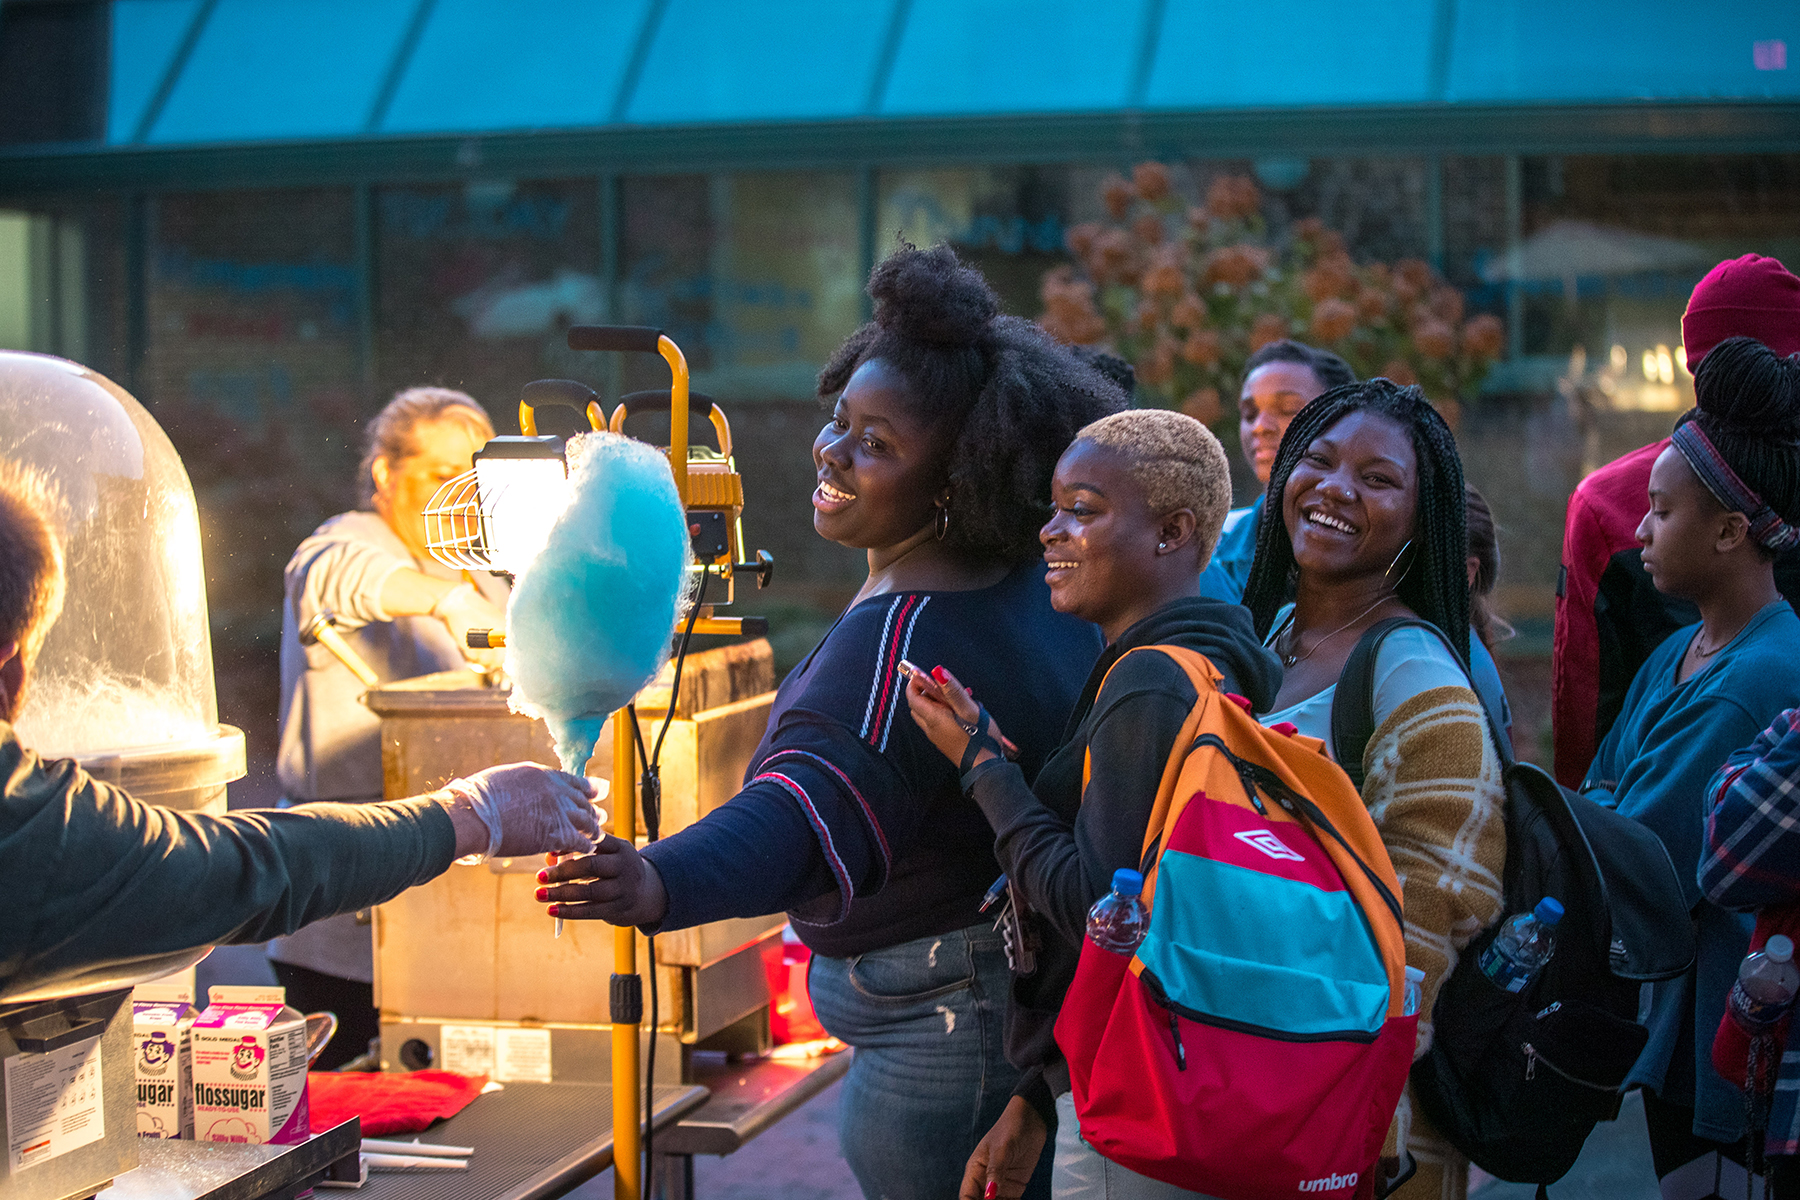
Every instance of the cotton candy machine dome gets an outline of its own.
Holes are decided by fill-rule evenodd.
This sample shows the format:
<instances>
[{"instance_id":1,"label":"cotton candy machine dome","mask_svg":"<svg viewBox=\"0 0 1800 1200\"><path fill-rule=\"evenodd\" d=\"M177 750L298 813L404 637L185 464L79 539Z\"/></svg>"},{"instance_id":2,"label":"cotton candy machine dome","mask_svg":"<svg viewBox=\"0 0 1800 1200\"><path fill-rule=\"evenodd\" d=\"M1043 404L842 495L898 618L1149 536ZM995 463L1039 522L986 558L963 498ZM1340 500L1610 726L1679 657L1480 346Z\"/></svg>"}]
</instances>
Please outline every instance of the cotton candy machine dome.
<instances>
[{"instance_id":1,"label":"cotton candy machine dome","mask_svg":"<svg viewBox=\"0 0 1800 1200\"><path fill-rule=\"evenodd\" d=\"M16 727L23 743L46 757L74 757L95 776L119 785L142 800L174 808L223 812L227 782L245 774L244 734L218 722L197 509L188 477L168 437L140 404L112 381L71 361L44 355L0 350L0 458L39 470L58 495L61 511L53 516L64 544L68 585L65 606L38 659Z\"/></svg>"}]
</instances>

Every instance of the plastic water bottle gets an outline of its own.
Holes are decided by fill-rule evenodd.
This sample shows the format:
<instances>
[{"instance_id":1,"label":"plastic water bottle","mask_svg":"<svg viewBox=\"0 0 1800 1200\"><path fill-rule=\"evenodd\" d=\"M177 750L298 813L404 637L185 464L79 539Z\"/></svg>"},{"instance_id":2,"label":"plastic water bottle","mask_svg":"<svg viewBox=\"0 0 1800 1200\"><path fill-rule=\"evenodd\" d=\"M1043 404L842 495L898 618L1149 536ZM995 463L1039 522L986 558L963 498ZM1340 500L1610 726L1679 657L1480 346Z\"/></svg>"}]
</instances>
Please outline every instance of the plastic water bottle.
<instances>
[{"instance_id":1,"label":"plastic water bottle","mask_svg":"<svg viewBox=\"0 0 1800 1200\"><path fill-rule=\"evenodd\" d=\"M1127 868L1120 868L1114 872L1111 892L1096 902L1089 911L1086 926L1087 937L1103 950L1124 955L1132 955L1148 931L1149 913L1140 898L1144 880L1141 872Z\"/></svg>"},{"instance_id":2,"label":"plastic water bottle","mask_svg":"<svg viewBox=\"0 0 1800 1200\"><path fill-rule=\"evenodd\" d=\"M1506 922L1479 961L1480 970L1498 987L1510 993L1522 992L1552 956L1555 948L1554 929L1564 915L1564 908L1558 900L1546 897L1529 913L1518 914Z\"/></svg>"},{"instance_id":3,"label":"plastic water bottle","mask_svg":"<svg viewBox=\"0 0 1800 1200\"><path fill-rule=\"evenodd\" d=\"M1735 1021L1748 1032L1760 1033L1776 1025L1792 1005L1800 989L1800 969L1793 963L1794 943L1786 936L1777 934L1770 937L1762 950L1747 955L1742 962L1738 976L1729 996L1728 1007Z\"/></svg>"},{"instance_id":4,"label":"plastic water bottle","mask_svg":"<svg viewBox=\"0 0 1800 1200\"><path fill-rule=\"evenodd\" d=\"M1408 965L1404 969L1403 1016L1413 1016L1419 1012L1422 1002L1422 986L1426 973L1421 969Z\"/></svg>"}]
</instances>

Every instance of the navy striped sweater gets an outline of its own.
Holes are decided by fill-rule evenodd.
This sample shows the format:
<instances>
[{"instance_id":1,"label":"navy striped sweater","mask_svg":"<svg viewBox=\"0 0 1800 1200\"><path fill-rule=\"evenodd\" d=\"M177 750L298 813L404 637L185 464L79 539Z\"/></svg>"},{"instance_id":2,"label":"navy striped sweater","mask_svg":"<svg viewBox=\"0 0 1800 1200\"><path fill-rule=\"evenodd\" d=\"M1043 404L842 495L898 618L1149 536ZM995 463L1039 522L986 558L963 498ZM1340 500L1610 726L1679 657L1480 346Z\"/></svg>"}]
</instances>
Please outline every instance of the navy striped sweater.
<instances>
[{"instance_id":1,"label":"navy striped sweater","mask_svg":"<svg viewBox=\"0 0 1800 1200\"><path fill-rule=\"evenodd\" d=\"M899 663L903 657L927 669L943 664L970 688L1021 750L1020 764L1029 779L1052 750L1103 643L1094 626L1051 610L1042 563L1034 560L987 589L879 594L852 606L780 687L766 734L751 761L744 790L726 805L645 851L662 876L670 901L664 931L728 917L789 911L798 935L816 952L842 958L975 924L982 895L999 873L991 828L977 807L962 794L956 768L928 742L909 715Z\"/></svg>"}]
</instances>

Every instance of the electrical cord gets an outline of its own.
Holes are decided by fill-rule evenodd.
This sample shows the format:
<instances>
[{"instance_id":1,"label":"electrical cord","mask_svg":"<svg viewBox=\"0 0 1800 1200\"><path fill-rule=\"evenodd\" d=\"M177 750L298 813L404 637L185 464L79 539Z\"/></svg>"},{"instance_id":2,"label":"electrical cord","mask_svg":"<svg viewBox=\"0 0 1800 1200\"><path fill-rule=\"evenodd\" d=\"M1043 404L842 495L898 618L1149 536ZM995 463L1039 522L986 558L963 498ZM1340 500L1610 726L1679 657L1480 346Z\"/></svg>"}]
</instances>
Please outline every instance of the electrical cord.
<instances>
[{"instance_id":1,"label":"electrical cord","mask_svg":"<svg viewBox=\"0 0 1800 1200\"><path fill-rule=\"evenodd\" d=\"M710 565L703 565L698 592L692 604L676 653L671 689L663 723L648 754L634 703L627 706L640 765L640 795L648 843L659 841L661 810L660 755L676 709L683 669L698 615L703 604L710 575ZM654 1189L654 1089L656 1048L659 1025L659 993L654 934L647 936L647 957L650 997L650 1038L647 1052L643 1149L644 1153L643 1186L644 1200L650 1200Z\"/></svg>"}]
</instances>

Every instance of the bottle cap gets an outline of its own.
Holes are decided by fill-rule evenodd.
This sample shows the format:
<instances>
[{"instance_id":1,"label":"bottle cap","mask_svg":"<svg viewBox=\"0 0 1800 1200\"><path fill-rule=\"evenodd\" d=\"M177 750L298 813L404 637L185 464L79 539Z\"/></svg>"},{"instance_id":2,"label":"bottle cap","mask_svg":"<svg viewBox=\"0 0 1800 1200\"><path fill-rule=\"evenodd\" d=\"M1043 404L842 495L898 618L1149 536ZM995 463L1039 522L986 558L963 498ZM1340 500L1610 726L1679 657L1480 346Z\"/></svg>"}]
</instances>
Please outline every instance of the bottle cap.
<instances>
[{"instance_id":1,"label":"bottle cap","mask_svg":"<svg viewBox=\"0 0 1800 1200\"><path fill-rule=\"evenodd\" d=\"M1405 978L1409 983L1422 984L1425 977L1425 972L1421 969L1409 965L1404 968Z\"/></svg>"},{"instance_id":2,"label":"bottle cap","mask_svg":"<svg viewBox=\"0 0 1800 1200\"><path fill-rule=\"evenodd\" d=\"M1533 911L1533 916L1544 926L1554 928L1560 921L1564 915L1565 910L1562 904L1554 898L1546 897L1539 902Z\"/></svg>"},{"instance_id":3,"label":"bottle cap","mask_svg":"<svg viewBox=\"0 0 1800 1200\"><path fill-rule=\"evenodd\" d=\"M1112 880L1112 890L1122 895L1136 896L1141 893L1145 877L1138 871L1127 867L1115 870Z\"/></svg>"},{"instance_id":4,"label":"bottle cap","mask_svg":"<svg viewBox=\"0 0 1800 1200\"><path fill-rule=\"evenodd\" d=\"M1778 963L1785 963L1792 959L1794 952L1794 945L1791 939L1785 935L1776 934L1769 937L1763 948L1763 953L1770 959Z\"/></svg>"}]
</instances>

